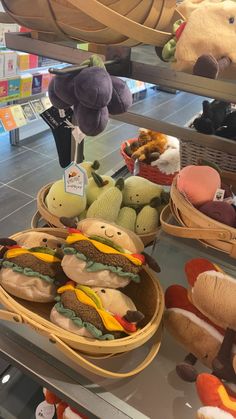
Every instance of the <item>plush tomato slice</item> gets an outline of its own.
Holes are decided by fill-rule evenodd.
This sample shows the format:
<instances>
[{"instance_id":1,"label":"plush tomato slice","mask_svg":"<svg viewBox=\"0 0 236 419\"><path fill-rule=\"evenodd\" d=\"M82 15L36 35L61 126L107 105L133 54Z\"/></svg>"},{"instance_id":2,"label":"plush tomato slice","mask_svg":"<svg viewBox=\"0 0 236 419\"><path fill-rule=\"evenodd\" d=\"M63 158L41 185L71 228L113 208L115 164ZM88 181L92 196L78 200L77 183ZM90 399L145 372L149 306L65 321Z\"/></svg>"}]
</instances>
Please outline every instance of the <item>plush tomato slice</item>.
<instances>
[{"instance_id":1,"label":"plush tomato slice","mask_svg":"<svg viewBox=\"0 0 236 419\"><path fill-rule=\"evenodd\" d=\"M141 264L145 264L145 256L141 254L133 254L130 256L132 256L137 259L138 259L143 263Z\"/></svg>"},{"instance_id":2,"label":"plush tomato slice","mask_svg":"<svg viewBox=\"0 0 236 419\"><path fill-rule=\"evenodd\" d=\"M136 332L137 329L135 324L134 323L130 323L126 320L120 316L118 315L114 315L114 317L121 325L126 331L131 333Z\"/></svg>"}]
</instances>

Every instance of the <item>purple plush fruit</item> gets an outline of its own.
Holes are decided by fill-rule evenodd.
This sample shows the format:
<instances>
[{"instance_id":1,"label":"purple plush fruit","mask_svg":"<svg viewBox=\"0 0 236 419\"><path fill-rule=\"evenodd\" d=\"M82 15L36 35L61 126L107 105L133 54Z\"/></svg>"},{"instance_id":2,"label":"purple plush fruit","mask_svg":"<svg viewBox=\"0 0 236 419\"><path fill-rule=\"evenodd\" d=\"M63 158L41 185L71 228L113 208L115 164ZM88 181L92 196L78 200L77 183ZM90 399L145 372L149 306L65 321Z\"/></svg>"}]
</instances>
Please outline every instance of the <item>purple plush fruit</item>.
<instances>
[{"instance_id":1,"label":"purple plush fruit","mask_svg":"<svg viewBox=\"0 0 236 419\"><path fill-rule=\"evenodd\" d=\"M109 117L109 115L107 107L104 107L98 110L90 109L80 104L79 104L74 107L74 114L77 122L81 130L85 135L90 136L95 136L103 132L107 125Z\"/></svg>"},{"instance_id":2,"label":"purple plush fruit","mask_svg":"<svg viewBox=\"0 0 236 419\"><path fill-rule=\"evenodd\" d=\"M112 97L110 102L108 105L108 109L110 114L114 115L123 113L127 111L128 109L132 104L132 94L129 89L127 85L124 81L117 77L113 76L111 76L112 83L113 87Z\"/></svg>"},{"instance_id":3,"label":"purple plush fruit","mask_svg":"<svg viewBox=\"0 0 236 419\"><path fill-rule=\"evenodd\" d=\"M223 201L209 201L200 207L199 210L200 211L211 218L216 220L217 221L230 226L232 227L236 227L236 214L234 208L229 204Z\"/></svg>"},{"instance_id":4,"label":"purple plush fruit","mask_svg":"<svg viewBox=\"0 0 236 419\"><path fill-rule=\"evenodd\" d=\"M55 76L54 80L54 87L55 93L59 99L60 99L66 103L70 106L74 105L78 102L75 95L74 90L74 81L75 75L73 74L69 74L67 75L59 76Z\"/></svg>"},{"instance_id":5,"label":"purple plush fruit","mask_svg":"<svg viewBox=\"0 0 236 419\"><path fill-rule=\"evenodd\" d=\"M112 82L110 76L105 69L98 67L88 67L80 72L74 79L75 96L80 103L86 107L93 109L98 110L108 105L111 100L112 96Z\"/></svg>"},{"instance_id":6,"label":"purple plush fruit","mask_svg":"<svg viewBox=\"0 0 236 419\"><path fill-rule=\"evenodd\" d=\"M53 106L59 109L67 109L71 106L69 105L61 99L59 98L55 92L55 79L53 78L50 82L48 89L49 98Z\"/></svg>"}]
</instances>

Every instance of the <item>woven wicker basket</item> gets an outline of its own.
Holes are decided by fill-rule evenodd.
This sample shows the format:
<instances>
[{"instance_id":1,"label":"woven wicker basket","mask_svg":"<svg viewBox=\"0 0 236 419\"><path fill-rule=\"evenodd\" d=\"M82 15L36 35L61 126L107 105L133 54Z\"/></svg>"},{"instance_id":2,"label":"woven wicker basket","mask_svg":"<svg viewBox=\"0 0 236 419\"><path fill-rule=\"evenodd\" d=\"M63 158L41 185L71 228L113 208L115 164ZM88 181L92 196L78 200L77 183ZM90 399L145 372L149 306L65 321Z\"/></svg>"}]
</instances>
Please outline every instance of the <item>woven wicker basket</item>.
<instances>
[{"instance_id":1,"label":"woven wicker basket","mask_svg":"<svg viewBox=\"0 0 236 419\"><path fill-rule=\"evenodd\" d=\"M171 198L170 205L163 210L161 216L161 221L162 229L169 234L177 237L195 239L200 240L205 245L229 254L231 257L236 258L236 229L221 223L205 215L199 211L190 203L183 196L177 189L176 184L176 180L173 181L171 189ZM221 179L226 183L233 185L234 192L236 192L236 173L224 172ZM177 226L170 223L170 217L171 213L181 226Z\"/></svg>"},{"instance_id":2,"label":"woven wicker basket","mask_svg":"<svg viewBox=\"0 0 236 419\"><path fill-rule=\"evenodd\" d=\"M209 147L202 146L191 141L180 140L180 159L182 168L188 165L194 165L198 164L198 159L203 159L213 163L216 163L221 170L232 172L236 173L236 155L232 155L218 150L213 149Z\"/></svg>"},{"instance_id":3,"label":"woven wicker basket","mask_svg":"<svg viewBox=\"0 0 236 419\"><path fill-rule=\"evenodd\" d=\"M76 335L57 326L50 322L50 314L53 304L43 304L26 301L11 296L0 286L0 302L8 311L0 310L0 318L4 320L14 321L26 324L45 337L67 356L79 365L89 371L104 377L113 378L122 378L132 376L143 370L154 358L158 352L161 343L162 317L164 309L164 297L163 292L157 279L148 268L144 268L141 273L141 283L137 284L133 282L127 286L124 292L132 298L137 308L144 313L145 317L140 329L134 334L124 338L111 341L98 341ZM143 362L136 368L128 372L121 373L109 371L98 366L83 356L85 355L92 358L101 358L114 356L128 352L139 347L148 341L148 340L155 335L150 351ZM59 237L65 238L67 233L62 229L50 229L38 229L37 231L43 232ZM11 237L16 240L22 233L18 233Z\"/></svg>"},{"instance_id":4,"label":"woven wicker basket","mask_svg":"<svg viewBox=\"0 0 236 419\"><path fill-rule=\"evenodd\" d=\"M156 46L163 46L170 38L172 33L164 31L171 27L171 20L175 21L178 17L178 12L175 12L176 0L59 0L2 0L2 3L8 15L6 20L9 22L9 17L15 22L38 32L57 35L61 38L70 38L98 44L107 44L133 46L141 43L152 44ZM1 16L1 20L4 20L4 16Z\"/></svg>"},{"instance_id":5,"label":"woven wicker basket","mask_svg":"<svg viewBox=\"0 0 236 419\"><path fill-rule=\"evenodd\" d=\"M147 179L155 183L160 185L169 186L171 185L173 180L177 173L176 173L172 175L167 175L159 170L157 167L153 166L140 162L139 165L139 173L138 175ZM125 149L127 141L126 142L122 143L121 148L121 154L124 159L128 169L131 174L133 174L134 170L134 160L125 153ZM127 142L131 143L135 141L137 141L137 139L131 139Z\"/></svg>"},{"instance_id":6,"label":"woven wicker basket","mask_svg":"<svg viewBox=\"0 0 236 419\"><path fill-rule=\"evenodd\" d=\"M41 188L38 193L37 198L37 206L38 210L36 214L34 214L34 215L31 222L31 227L33 228L37 228L39 227L42 220L42 219L46 221L47 226L51 227L55 227L62 228L64 227L60 221L58 217L49 212L49 211L45 203L46 194L47 195L52 184L48 184ZM155 240L157 235L160 230L160 228L159 228L153 232L145 234L139 235L140 238L145 246L149 245L150 244Z\"/></svg>"}]
</instances>

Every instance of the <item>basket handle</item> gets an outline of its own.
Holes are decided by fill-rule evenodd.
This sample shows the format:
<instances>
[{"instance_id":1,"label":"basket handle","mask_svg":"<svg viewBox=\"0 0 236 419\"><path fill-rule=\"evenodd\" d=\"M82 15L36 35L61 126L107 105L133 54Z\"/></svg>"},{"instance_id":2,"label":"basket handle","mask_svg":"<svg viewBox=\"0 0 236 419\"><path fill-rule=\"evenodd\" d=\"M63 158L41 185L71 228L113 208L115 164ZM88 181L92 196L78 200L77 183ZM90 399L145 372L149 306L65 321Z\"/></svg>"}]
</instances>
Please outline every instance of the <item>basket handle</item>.
<instances>
[{"instance_id":1,"label":"basket handle","mask_svg":"<svg viewBox=\"0 0 236 419\"><path fill-rule=\"evenodd\" d=\"M153 29L136 22L132 20L127 17L121 15L115 11L96 0L67 0L67 2L77 8L81 9L81 11L97 21L119 33L121 33L129 38L134 39L140 42L157 46L163 46L172 36L171 32L166 32Z\"/></svg>"},{"instance_id":2,"label":"basket handle","mask_svg":"<svg viewBox=\"0 0 236 419\"><path fill-rule=\"evenodd\" d=\"M55 335L53 334L50 335L50 342L56 345L57 348L62 352L70 359L81 367L90 372L103 377L108 378L119 379L131 377L137 374L145 369L153 360L157 354L160 348L161 342L161 338L163 327L162 323L156 332L154 336L154 341L147 356L145 358L139 365L130 371L121 373L114 372L100 367L94 364L84 357L78 352L69 347L68 345Z\"/></svg>"},{"instance_id":3,"label":"basket handle","mask_svg":"<svg viewBox=\"0 0 236 419\"><path fill-rule=\"evenodd\" d=\"M160 216L160 220L162 228L165 232L169 234L177 237L194 239L201 240L223 240L228 241L232 240L232 234L228 231L224 229L216 229L196 228L181 226L177 226L170 223L170 215L172 215L170 205L167 205L162 211Z\"/></svg>"},{"instance_id":4,"label":"basket handle","mask_svg":"<svg viewBox=\"0 0 236 419\"><path fill-rule=\"evenodd\" d=\"M9 321L15 323L15 322L19 323L23 323L23 319L22 316L16 313L5 310L0 310L0 319L5 321Z\"/></svg>"}]
</instances>

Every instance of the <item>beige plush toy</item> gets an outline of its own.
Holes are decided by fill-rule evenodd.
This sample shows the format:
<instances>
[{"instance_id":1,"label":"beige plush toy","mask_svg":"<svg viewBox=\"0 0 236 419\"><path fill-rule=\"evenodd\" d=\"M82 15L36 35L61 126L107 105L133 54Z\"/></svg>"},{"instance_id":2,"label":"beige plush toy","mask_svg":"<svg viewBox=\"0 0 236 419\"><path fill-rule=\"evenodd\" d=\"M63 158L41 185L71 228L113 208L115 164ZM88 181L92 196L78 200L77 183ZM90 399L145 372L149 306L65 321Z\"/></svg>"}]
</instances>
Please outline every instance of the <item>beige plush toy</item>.
<instances>
[{"instance_id":1,"label":"beige plush toy","mask_svg":"<svg viewBox=\"0 0 236 419\"><path fill-rule=\"evenodd\" d=\"M229 0L218 3L207 3L198 8L191 13L187 21L180 25L176 23L174 28L175 38L169 41L165 46L162 53L164 59L173 61L173 67L179 71L192 72L193 74L210 78L217 78L218 76L227 77L232 76L234 69L233 65L236 63L236 48L235 50L236 36L235 28L236 22L236 2Z\"/></svg>"},{"instance_id":2,"label":"beige plush toy","mask_svg":"<svg viewBox=\"0 0 236 419\"><path fill-rule=\"evenodd\" d=\"M114 224L109 222L95 219L86 219L78 223L77 230L72 229L70 235L67 237L66 244L63 249L64 253L64 257L62 261L62 267L67 276L75 282L84 285L100 287L119 288L125 287L132 280L139 283L139 273L145 258L140 254L144 249L142 241L132 232Z\"/></svg>"},{"instance_id":3,"label":"beige plush toy","mask_svg":"<svg viewBox=\"0 0 236 419\"><path fill-rule=\"evenodd\" d=\"M198 8L207 4L215 3L219 3L223 1L221 0L185 0L178 3L177 4L177 10L183 15L185 19L188 19L192 12Z\"/></svg>"}]
</instances>

